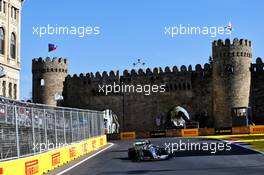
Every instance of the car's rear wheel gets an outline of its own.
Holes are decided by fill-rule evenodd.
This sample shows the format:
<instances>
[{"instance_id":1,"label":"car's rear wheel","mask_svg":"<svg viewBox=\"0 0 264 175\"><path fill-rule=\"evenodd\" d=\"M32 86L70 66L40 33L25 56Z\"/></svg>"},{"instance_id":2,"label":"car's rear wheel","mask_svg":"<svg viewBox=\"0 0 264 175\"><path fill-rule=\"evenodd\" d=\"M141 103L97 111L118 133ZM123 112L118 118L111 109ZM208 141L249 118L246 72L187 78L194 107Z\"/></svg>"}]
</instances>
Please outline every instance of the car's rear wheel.
<instances>
[{"instance_id":1,"label":"car's rear wheel","mask_svg":"<svg viewBox=\"0 0 264 175\"><path fill-rule=\"evenodd\" d=\"M128 151L128 159L132 160L135 159L136 156L136 152L133 148L129 148Z\"/></svg>"}]
</instances>

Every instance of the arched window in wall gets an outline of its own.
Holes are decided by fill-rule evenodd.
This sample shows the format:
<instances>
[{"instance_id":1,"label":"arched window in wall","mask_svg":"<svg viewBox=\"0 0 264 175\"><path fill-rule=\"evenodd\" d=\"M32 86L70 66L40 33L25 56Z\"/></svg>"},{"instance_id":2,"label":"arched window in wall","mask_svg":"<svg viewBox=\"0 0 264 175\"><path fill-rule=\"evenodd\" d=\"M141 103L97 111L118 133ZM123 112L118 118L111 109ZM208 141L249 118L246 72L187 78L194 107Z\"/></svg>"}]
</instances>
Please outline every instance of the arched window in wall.
<instances>
[{"instance_id":1,"label":"arched window in wall","mask_svg":"<svg viewBox=\"0 0 264 175\"><path fill-rule=\"evenodd\" d=\"M40 86L45 86L45 81L46 80L42 79L40 81Z\"/></svg>"},{"instance_id":2,"label":"arched window in wall","mask_svg":"<svg viewBox=\"0 0 264 175\"><path fill-rule=\"evenodd\" d=\"M0 31L0 54L4 55L2 54L4 54L5 42L5 33L3 28L1 26Z\"/></svg>"},{"instance_id":3,"label":"arched window in wall","mask_svg":"<svg viewBox=\"0 0 264 175\"><path fill-rule=\"evenodd\" d=\"M10 48L10 52L11 58L15 59L16 57L16 37L14 33L11 34Z\"/></svg>"}]
</instances>

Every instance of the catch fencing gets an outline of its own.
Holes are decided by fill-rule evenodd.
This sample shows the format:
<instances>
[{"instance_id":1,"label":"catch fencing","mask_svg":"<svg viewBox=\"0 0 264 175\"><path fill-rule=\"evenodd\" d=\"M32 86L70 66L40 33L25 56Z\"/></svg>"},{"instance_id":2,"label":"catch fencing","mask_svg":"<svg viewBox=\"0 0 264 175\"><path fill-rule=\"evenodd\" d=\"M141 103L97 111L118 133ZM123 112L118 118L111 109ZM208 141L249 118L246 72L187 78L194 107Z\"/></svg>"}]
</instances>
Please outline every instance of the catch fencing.
<instances>
[{"instance_id":1,"label":"catch fencing","mask_svg":"<svg viewBox=\"0 0 264 175\"><path fill-rule=\"evenodd\" d=\"M104 135L104 121L103 117L104 113L102 111L86 110L72 108L54 107L37 104L21 102L0 97L0 161L32 155L52 149L58 148L93 137Z\"/></svg>"}]
</instances>

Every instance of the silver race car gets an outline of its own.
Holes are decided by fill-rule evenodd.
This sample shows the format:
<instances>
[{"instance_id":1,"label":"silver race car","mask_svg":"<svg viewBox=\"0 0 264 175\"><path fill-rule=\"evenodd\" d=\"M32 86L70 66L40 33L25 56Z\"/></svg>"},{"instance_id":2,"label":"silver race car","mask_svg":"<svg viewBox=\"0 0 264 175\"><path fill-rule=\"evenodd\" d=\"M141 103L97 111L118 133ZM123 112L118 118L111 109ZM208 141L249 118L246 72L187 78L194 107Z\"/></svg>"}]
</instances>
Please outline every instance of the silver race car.
<instances>
[{"instance_id":1,"label":"silver race car","mask_svg":"<svg viewBox=\"0 0 264 175\"><path fill-rule=\"evenodd\" d=\"M154 160L165 160L170 158L171 156L165 148L154 145L148 140L144 140L146 141L139 141L134 143L132 148L129 148L128 151L128 158L131 160L135 161Z\"/></svg>"}]
</instances>

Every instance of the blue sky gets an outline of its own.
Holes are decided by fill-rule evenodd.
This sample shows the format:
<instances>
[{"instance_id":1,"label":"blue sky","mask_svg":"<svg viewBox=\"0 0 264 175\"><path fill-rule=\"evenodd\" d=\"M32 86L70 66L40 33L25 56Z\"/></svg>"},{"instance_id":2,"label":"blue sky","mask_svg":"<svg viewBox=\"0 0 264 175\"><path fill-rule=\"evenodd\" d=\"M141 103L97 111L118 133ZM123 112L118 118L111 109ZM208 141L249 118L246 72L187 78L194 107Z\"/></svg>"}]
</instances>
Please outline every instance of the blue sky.
<instances>
[{"instance_id":1,"label":"blue sky","mask_svg":"<svg viewBox=\"0 0 264 175\"><path fill-rule=\"evenodd\" d=\"M122 73L124 69L133 69L133 64L139 57L146 63L145 67L157 67L189 65L202 64L208 62L208 58L211 54L211 42L216 39L224 39L229 36L224 35L213 38L208 35L206 36L188 35L171 38L164 34L164 26L180 26L178 24L194 26L224 26L231 20L234 30L231 37L245 38L250 39L253 43L253 62L257 56L264 56L264 22L263 24L264 15L263 10L264 2L260 0L223 0L219 1L205 0L188 0L184 1L168 0L98 0L94 1L88 0L76 0L72 1L60 0L48 0L42 1L34 0L26 0L23 6L22 12L21 47L21 92L20 99L26 99L31 97L32 88L31 73L31 59L38 57L45 57L48 55L47 46L49 42L58 45L58 50L49 54L52 56L69 58L69 74L101 71L120 70ZM62 26L100 26L100 34L81 38L75 36L63 35L47 35L41 38L37 35L33 35L33 27L40 26L47 26L48 24Z\"/></svg>"}]
</instances>

